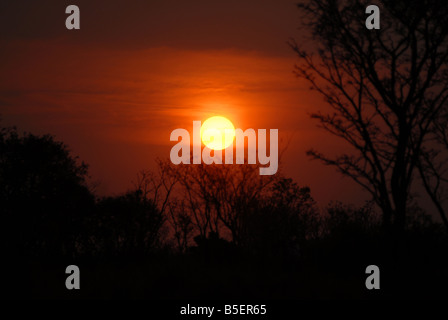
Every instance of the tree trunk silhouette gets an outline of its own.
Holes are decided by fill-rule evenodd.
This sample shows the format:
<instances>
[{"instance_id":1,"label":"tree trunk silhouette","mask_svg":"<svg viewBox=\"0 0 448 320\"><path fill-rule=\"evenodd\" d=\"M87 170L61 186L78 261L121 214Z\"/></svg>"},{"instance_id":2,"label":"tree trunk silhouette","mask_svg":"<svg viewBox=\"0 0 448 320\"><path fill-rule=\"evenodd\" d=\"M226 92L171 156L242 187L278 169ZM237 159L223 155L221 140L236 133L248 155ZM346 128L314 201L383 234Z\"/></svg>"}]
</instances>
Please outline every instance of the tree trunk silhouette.
<instances>
[{"instance_id":1,"label":"tree trunk silhouette","mask_svg":"<svg viewBox=\"0 0 448 320\"><path fill-rule=\"evenodd\" d=\"M320 93L331 108L329 113L314 112L312 118L317 119L322 128L345 141L354 152L333 157L329 157L313 149L306 153L313 158L321 160L324 164L334 166L343 174L348 176L370 193L377 205L381 208L384 228L395 233L400 233L405 229L410 191L424 151L436 122L447 109L448 89L448 7L443 1L433 0L414 2L410 5L405 1L383 1L381 7L381 26L379 30L368 30L365 26L367 2L350 0L342 2L331 0L307 0L298 5L303 15L302 20L304 27L310 29L314 41L313 45L303 45L292 39L289 44L300 58L295 70L296 75L307 80L313 89Z\"/></svg>"}]
</instances>

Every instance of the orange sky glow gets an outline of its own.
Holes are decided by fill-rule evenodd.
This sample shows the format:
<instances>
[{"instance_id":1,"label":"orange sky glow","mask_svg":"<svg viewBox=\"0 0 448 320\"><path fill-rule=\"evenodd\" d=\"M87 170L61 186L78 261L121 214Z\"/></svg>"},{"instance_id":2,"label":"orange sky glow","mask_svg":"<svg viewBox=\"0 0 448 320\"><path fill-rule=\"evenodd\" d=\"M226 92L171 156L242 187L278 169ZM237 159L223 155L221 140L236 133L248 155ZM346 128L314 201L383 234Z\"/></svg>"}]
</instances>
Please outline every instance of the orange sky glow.
<instances>
[{"instance_id":1,"label":"orange sky glow","mask_svg":"<svg viewBox=\"0 0 448 320\"><path fill-rule=\"evenodd\" d=\"M303 185L309 185L316 200L323 205L334 199L359 204L360 189L347 179L343 179L335 171L307 158L304 152L311 147L331 153L344 151L343 145L316 127L316 123L310 120L309 112L326 108L320 97L309 90L308 84L296 78L292 72L296 58L286 44L287 39L297 34L294 1L262 1L253 11L249 5L238 6L232 2L234 15L236 20L228 22L215 12L229 30L211 27L222 38L223 46L206 31L207 23L212 23L205 12L199 11L195 17L182 16L175 23L169 14L152 22L158 28L163 28L162 35L149 32L154 44L136 47L140 35L128 46L125 31L112 29L117 35L115 39L105 30L92 27L92 34L73 38L63 30L49 36L10 36L3 39L0 57L0 115L2 125L17 125L20 131L27 131L40 134L51 133L68 145L73 152L89 164L92 182L98 182L97 193L101 195L120 193L131 187L139 170L153 168L156 158L167 158L174 143L169 140L171 131L177 128L192 130L192 120L205 120L210 116L221 115L231 120L236 128L279 129L280 147L288 145L283 160L284 173ZM80 30L85 33L93 18L86 13L86 21ZM108 34L96 44L91 38L99 34ZM186 30L181 30L180 23L194 19ZM238 31L248 29L246 38L242 38ZM80 1L81 14L89 8ZM275 17L270 15L269 8L275 8ZM256 21L252 26L241 21ZM180 10L173 7L174 14Z\"/></svg>"}]
</instances>

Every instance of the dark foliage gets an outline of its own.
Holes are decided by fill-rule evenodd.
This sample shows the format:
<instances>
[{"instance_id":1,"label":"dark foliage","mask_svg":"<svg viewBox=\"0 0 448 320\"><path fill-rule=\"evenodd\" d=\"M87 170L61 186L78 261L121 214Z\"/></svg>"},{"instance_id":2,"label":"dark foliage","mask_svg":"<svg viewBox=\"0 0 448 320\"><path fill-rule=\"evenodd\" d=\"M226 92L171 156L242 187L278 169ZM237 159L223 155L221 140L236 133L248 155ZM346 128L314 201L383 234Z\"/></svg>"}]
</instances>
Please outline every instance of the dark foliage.
<instances>
[{"instance_id":1,"label":"dark foliage","mask_svg":"<svg viewBox=\"0 0 448 320\"><path fill-rule=\"evenodd\" d=\"M94 205L94 198L86 186L87 165L70 156L68 149L63 143L55 141L51 135L38 136L31 134L19 135L15 129L0 129L0 211L2 219L2 241L6 246L6 253L13 255L19 254L30 256L49 256L72 255L76 250L76 244L79 237L83 235L85 218L92 212Z\"/></svg>"},{"instance_id":2,"label":"dark foliage","mask_svg":"<svg viewBox=\"0 0 448 320\"><path fill-rule=\"evenodd\" d=\"M84 290L77 294L83 297L142 297L161 298L210 297L225 297L231 294L242 297L279 298L322 297L369 297L360 280L367 265L375 263L389 270L388 277L394 277L393 286L383 292L383 296L405 295L430 289L435 297L447 279L442 272L448 265L445 257L448 241L443 228L417 207L409 208L408 223L400 247L391 247L381 228L381 219L370 203L358 208L334 202L324 211L319 210L311 195L310 189L280 175L268 181L263 180L251 167L198 166L193 170L175 169L166 162L159 162L158 172L142 172L134 189L122 195L95 199L86 184L87 166L71 155L66 146L49 136L20 135L13 129L2 129L0 144L0 193L3 255L7 262L4 272L8 277L5 286L12 296L51 297L72 297L63 288L65 266L77 264L83 271ZM415 272L431 273L430 284L416 277L411 292L405 280ZM436 280L442 284L433 285Z\"/></svg>"},{"instance_id":3,"label":"dark foliage","mask_svg":"<svg viewBox=\"0 0 448 320\"><path fill-rule=\"evenodd\" d=\"M95 213L88 221L89 228L88 241L85 248L86 254L98 256L131 256L147 254L155 250L160 248L162 236L162 226L166 219L153 203L144 198L141 192L138 190L134 192L129 192L122 196L104 198L97 202Z\"/></svg>"}]
</instances>

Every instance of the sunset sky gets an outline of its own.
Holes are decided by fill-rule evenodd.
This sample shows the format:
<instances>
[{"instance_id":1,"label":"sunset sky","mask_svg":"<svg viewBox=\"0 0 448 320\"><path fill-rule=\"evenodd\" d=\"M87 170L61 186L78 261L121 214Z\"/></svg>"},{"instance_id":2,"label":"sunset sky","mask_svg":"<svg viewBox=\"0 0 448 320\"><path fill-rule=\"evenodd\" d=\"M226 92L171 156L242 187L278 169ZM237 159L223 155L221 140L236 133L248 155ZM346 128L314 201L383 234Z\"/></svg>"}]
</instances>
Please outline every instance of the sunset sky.
<instances>
[{"instance_id":1,"label":"sunset sky","mask_svg":"<svg viewBox=\"0 0 448 320\"><path fill-rule=\"evenodd\" d=\"M283 160L285 174L293 178L301 185L310 185L313 197L323 206L332 199L359 204L364 198L356 185L330 168L308 158L305 153L310 147L330 153L345 151L341 143L318 128L309 116L309 112L326 109L322 98L310 90L308 84L294 76L293 68L297 58L285 42L300 35L298 11L294 0L246 1L146 1L142 0L122 1L103 0L87 1L7 0L0 3L0 114L2 126L16 125L19 130L40 134L51 133L68 145L73 153L89 164L92 181L98 184L97 195L119 194L130 188L138 170L153 168L156 158L167 158L174 143L169 140L171 131L177 128L191 130L193 120L204 120L211 116L222 115L231 120L236 128L279 129L280 147L289 144ZM81 14L81 30L67 30L65 26L65 7L71 4L79 6Z\"/></svg>"}]
</instances>

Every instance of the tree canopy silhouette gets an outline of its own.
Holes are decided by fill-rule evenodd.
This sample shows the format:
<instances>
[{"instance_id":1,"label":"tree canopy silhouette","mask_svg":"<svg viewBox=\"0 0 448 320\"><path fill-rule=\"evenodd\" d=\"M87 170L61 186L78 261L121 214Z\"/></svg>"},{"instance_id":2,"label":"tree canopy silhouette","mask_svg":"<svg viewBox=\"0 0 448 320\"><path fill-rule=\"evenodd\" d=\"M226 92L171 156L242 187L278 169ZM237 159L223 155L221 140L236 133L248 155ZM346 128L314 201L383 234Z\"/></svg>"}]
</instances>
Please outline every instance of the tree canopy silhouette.
<instances>
[{"instance_id":1,"label":"tree canopy silhouette","mask_svg":"<svg viewBox=\"0 0 448 320\"><path fill-rule=\"evenodd\" d=\"M207 165L203 164L193 165L170 165L159 163L169 175L177 181L175 198L170 200L170 222L174 229L179 248L183 251L188 245L189 239L194 238L197 244L211 246L215 244L220 248L224 246L218 239L230 241L232 245L244 251L265 255L288 254L288 250L297 250L305 237L317 234L318 224L317 211L308 187L301 187L296 183L280 174L272 176L260 176L257 165Z\"/></svg>"},{"instance_id":2,"label":"tree canopy silhouette","mask_svg":"<svg viewBox=\"0 0 448 320\"><path fill-rule=\"evenodd\" d=\"M0 211L2 218L2 232L3 242L11 254L28 255L69 255L74 252L77 238L83 228L83 218L90 213L94 204L94 198L86 185L87 165L71 155L67 147L61 142L55 141L53 137L49 135L37 136L29 133L21 135L13 128L1 128L0 133Z\"/></svg>"}]
</instances>

